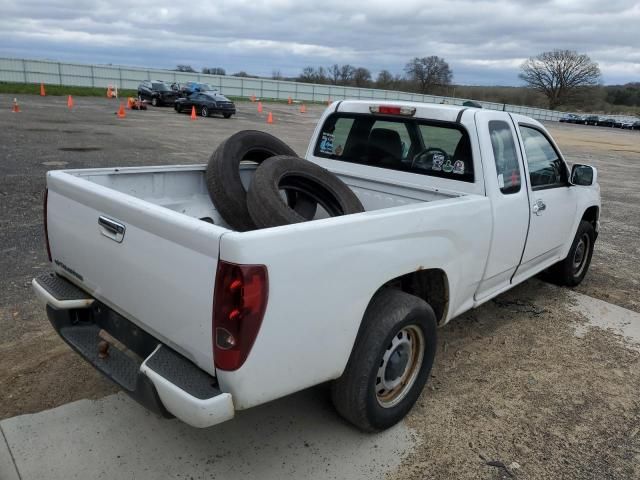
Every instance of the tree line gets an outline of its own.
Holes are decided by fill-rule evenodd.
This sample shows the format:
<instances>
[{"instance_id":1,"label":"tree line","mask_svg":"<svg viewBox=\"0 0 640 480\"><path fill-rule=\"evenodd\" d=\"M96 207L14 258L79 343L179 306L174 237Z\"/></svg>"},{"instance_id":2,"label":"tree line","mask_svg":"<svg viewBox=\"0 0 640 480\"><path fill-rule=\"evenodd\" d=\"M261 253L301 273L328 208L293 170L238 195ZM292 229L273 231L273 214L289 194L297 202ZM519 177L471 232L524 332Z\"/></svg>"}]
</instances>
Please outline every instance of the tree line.
<instances>
[{"instance_id":1,"label":"tree line","mask_svg":"<svg viewBox=\"0 0 640 480\"><path fill-rule=\"evenodd\" d=\"M366 88L373 88L468 98L493 102L526 105L554 109L600 110L609 111L615 106L633 113L633 109L640 106L640 83L630 83L625 85L603 86L599 65L587 55L570 50L555 49L529 58L521 64L519 77L524 83L524 87L482 87L453 85L453 72L446 60L438 56L416 57L406 63L401 74L395 74L386 69L379 72L375 78L368 68L349 64L334 64L328 67L305 66L297 77L289 78L283 77L279 70L273 70L271 79L288 80L309 83ZM202 69L202 73L225 75L225 70L218 67ZM178 65L176 71L196 72L189 65ZM232 74L236 76L258 78L242 71Z\"/></svg>"}]
</instances>

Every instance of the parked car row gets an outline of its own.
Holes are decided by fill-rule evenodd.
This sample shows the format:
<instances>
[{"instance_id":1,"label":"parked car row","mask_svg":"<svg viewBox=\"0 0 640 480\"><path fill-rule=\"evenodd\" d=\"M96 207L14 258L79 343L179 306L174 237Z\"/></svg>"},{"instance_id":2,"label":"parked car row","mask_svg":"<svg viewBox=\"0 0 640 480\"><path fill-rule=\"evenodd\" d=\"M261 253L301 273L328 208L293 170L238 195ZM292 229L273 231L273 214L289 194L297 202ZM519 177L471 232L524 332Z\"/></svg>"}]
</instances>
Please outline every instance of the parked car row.
<instances>
[{"instance_id":1,"label":"parked car row","mask_svg":"<svg viewBox=\"0 0 640 480\"><path fill-rule=\"evenodd\" d=\"M622 120L609 117L603 117L596 115L587 115L583 116L569 113L558 119L562 123L568 123L589 125L636 130L640 130L640 120L635 121L631 120Z\"/></svg>"},{"instance_id":2,"label":"parked car row","mask_svg":"<svg viewBox=\"0 0 640 480\"><path fill-rule=\"evenodd\" d=\"M206 117L216 113L222 114L224 118L229 118L236 113L235 104L209 84L196 82L189 82L185 84L174 83L170 84L157 80L149 80L138 84L138 96L143 100L147 100L154 106L172 105L177 112L190 112L193 107L199 115Z\"/></svg>"}]
</instances>

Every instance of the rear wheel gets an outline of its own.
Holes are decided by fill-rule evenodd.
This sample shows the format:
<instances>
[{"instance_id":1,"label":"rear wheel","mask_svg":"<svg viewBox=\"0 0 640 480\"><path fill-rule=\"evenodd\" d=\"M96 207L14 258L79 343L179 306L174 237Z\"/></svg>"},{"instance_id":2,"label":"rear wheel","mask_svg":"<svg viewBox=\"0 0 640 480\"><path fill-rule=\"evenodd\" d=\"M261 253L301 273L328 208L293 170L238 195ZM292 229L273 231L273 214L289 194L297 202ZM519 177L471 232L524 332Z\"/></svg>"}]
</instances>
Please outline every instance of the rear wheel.
<instances>
[{"instance_id":1,"label":"rear wheel","mask_svg":"<svg viewBox=\"0 0 640 480\"><path fill-rule=\"evenodd\" d=\"M595 239L595 231L593 226L589 221L581 221L572 245L566 258L560 262L552 266L545 274L546 279L556 284L570 286L576 286L582 282L589 268L593 252Z\"/></svg>"},{"instance_id":2,"label":"rear wheel","mask_svg":"<svg viewBox=\"0 0 640 480\"><path fill-rule=\"evenodd\" d=\"M395 289L384 289L376 294L367 308L359 334L347 365L341 377L334 382L332 389L333 404L343 417L364 431L379 431L390 427L402 419L410 410L420 395L431 371L437 346L436 323L434 312L426 302L414 296Z\"/></svg>"},{"instance_id":3,"label":"rear wheel","mask_svg":"<svg viewBox=\"0 0 640 480\"><path fill-rule=\"evenodd\" d=\"M226 119L230 118L233 115L230 113L225 113L224 112L223 117Z\"/></svg>"}]
</instances>

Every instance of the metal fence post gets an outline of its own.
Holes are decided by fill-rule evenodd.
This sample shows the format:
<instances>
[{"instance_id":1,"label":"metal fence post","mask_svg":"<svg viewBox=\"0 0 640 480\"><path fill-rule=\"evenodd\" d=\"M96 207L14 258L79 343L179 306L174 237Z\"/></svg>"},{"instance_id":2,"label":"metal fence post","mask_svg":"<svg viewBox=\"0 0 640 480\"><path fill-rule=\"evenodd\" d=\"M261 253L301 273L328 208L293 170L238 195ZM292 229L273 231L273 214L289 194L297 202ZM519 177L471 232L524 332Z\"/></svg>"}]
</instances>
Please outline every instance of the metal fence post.
<instances>
[{"instance_id":1,"label":"metal fence post","mask_svg":"<svg viewBox=\"0 0 640 480\"><path fill-rule=\"evenodd\" d=\"M28 83L27 80L26 63L24 59L22 60L23 74L24 82L25 84Z\"/></svg>"},{"instance_id":2,"label":"metal fence post","mask_svg":"<svg viewBox=\"0 0 640 480\"><path fill-rule=\"evenodd\" d=\"M62 85L62 78L61 67L61 63L59 62L57 62L58 72L58 80L59 85Z\"/></svg>"},{"instance_id":3,"label":"metal fence post","mask_svg":"<svg viewBox=\"0 0 640 480\"><path fill-rule=\"evenodd\" d=\"M95 79L94 66L92 65L90 66L91 76L91 83L92 87L95 87Z\"/></svg>"}]
</instances>

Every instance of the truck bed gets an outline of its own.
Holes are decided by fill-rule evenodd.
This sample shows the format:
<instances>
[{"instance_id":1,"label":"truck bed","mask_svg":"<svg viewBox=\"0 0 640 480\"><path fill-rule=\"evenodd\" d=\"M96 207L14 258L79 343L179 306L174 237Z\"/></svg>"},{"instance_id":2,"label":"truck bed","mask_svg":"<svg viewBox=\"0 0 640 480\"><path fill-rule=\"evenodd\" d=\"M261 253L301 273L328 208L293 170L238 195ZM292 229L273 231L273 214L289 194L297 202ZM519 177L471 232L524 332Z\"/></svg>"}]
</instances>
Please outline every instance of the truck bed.
<instances>
[{"instance_id":1,"label":"truck bed","mask_svg":"<svg viewBox=\"0 0 640 480\"><path fill-rule=\"evenodd\" d=\"M88 181L194 218L210 220L216 225L230 228L215 208L209 197L205 182L205 165L191 165L182 167L155 167L111 169L81 170L66 172ZM368 178L334 171L356 194L366 210L370 211L422 202L430 202L458 196L454 193L447 193L415 185L386 182L372 177ZM241 165L241 177L246 188L255 169L255 164ZM323 218L327 216L323 210L319 209L315 218Z\"/></svg>"}]
</instances>

